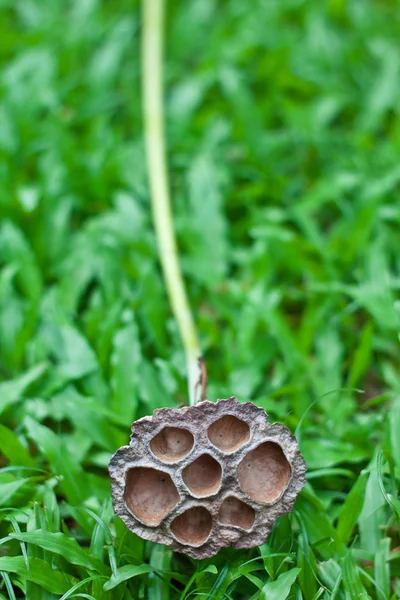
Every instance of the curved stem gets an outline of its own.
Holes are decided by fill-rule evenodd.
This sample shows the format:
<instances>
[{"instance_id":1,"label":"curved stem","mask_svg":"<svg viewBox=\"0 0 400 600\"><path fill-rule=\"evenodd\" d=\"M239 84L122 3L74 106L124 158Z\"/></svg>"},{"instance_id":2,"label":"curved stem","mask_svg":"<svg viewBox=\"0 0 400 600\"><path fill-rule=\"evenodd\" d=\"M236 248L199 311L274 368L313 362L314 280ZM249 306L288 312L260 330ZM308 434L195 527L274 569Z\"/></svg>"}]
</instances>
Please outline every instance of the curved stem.
<instances>
[{"instance_id":1,"label":"curved stem","mask_svg":"<svg viewBox=\"0 0 400 600\"><path fill-rule=\"evenodd\" d=\"M163 39L165 8L163 0L142 0L143 13L142 28L142 87L147 166L149 179L152 208L160 259L171 307L178 324L180 334L185 350L187 366L190 404L195 404L205 398L206 373L196 330L179 264L177 248L174 233L166 161L164 126L163 93Z\"/></svg>"}]
</instances>

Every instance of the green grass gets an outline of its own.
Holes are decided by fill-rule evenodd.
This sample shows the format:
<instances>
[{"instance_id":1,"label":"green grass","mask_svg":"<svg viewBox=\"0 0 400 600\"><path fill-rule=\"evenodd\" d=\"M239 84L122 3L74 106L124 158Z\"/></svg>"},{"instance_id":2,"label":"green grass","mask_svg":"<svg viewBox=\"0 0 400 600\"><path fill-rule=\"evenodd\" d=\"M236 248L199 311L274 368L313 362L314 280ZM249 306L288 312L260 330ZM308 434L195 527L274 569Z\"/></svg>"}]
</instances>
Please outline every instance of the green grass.
<instances>
[{"instance_id":1,"label":"green grass","mask_svg":"<svg viewBox=\"0 0 400 600\"><path fill-rule=\"evenodd\" d=\"M123 0L2 0L0 140L0 334L2 382L0 386L0 599L182 600L192 598L252 600L400 599L400 373L399 369L400 207L400 61L399 57L400 5L394 0L168 1L166 88L168 153L176 226L181 258L209 372L209 400L235 395L255 402L297 434L308 468L308 482L291 515L281 518L264 546L246 551L223 550L211 560L195 561L135 537L112 512L107 465L111 454L128 440L131 421L164 406L176 406L187 401L184 355L161 276L150 212L144 157L140 96L140 14L138 2Z\"/></svg>"}]
</instances>

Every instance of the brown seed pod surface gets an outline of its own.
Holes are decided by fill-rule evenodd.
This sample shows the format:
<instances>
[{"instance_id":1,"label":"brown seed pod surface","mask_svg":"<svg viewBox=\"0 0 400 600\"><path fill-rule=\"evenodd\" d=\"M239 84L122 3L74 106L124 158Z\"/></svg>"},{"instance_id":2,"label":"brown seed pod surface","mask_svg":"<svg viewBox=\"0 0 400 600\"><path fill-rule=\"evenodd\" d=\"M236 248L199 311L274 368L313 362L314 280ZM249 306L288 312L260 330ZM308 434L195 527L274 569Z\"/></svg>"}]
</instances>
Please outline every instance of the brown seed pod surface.
<instances>
[{"instance_id":1,"label":"brown seed pod surface","mask_svg":"<svg viewBox=\"0 0 400 600\"><path fill-rule=\"evenodd\" d=\"M109 469L112 482L112 496L115 513L123 520L129 529L145 539L164 544L175 550L199 559L212 556L222 547L249 548L263 543L271 531L274 521L280 516L291 511L297 494L304 487L306 467L296 439L285 426L279 423L270 424L265 411L250 402L240 404L235 397L215 402L205 401L190 407L157 409L151 417L145 417L133 423L130 444L119 449L111 459Z\"/></svg>"}]
</instances>

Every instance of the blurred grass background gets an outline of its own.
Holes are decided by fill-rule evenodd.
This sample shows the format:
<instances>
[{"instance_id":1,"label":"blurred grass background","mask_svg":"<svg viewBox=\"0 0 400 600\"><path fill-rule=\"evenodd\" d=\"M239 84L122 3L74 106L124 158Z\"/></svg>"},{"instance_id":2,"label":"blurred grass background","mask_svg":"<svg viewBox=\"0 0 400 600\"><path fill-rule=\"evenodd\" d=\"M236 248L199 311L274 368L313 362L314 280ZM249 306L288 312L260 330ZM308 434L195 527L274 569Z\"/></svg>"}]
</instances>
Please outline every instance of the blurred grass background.
<instances>
[{"instance_id":1,"label":"blurred grass background","mask_svg":"<svg viewBox=\"0 0 400 600\"><path fill-rule=\"evenodd\" d=\"M177 236L209 374L209 400L235 395L258 404L297 434L310 473L293 514L280 519L264 546L248 551L225 550L212 560L194 561L137 538L112 513L107 465L115 448L128 442L130 422L163 406L175 406L187 400L183 352L161 278L150 212L144 157L139 68L140 6L133 0L0 0L2 16L0 100L0 343L1 349L0 424L0 599L52 600L79 597L103 600L214 598L285 600L400 598L399 482L400 476L400 381L399 360L400 214L399 191L400 4L395 0L252 0L168 2L166 88L168 153Z\"/></svg>"}]
</instances>

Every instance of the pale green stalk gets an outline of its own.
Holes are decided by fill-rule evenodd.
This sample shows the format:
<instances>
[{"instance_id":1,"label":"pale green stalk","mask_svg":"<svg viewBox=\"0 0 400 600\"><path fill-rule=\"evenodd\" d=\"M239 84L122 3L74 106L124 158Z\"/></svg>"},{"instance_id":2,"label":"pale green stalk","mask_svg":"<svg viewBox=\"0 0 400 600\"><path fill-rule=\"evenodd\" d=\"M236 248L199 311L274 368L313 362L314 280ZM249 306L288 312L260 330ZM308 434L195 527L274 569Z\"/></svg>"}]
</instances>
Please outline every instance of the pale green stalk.
<instances>
[{"instance_id":1,"label":"pale green stalk","mask_svg":"<svg viewBox=\"0 0 400 600\"><path fill-rule=\"evenodd\" d=\"M185 350L187 366L190 404L196 404L204 395L205 378L201 353L197 334L178 260L178 253L174 234L166 160L164 126L163 81L163 40L165 8L164 0L142 0L142 50L141 48L143 106L147 164L153 215L161 263L171 307L178 324L180 334Z\"/></svg>"}]
</instances>

